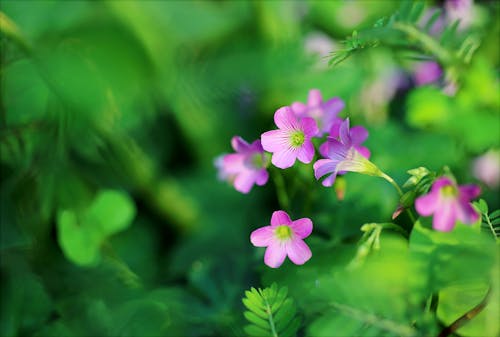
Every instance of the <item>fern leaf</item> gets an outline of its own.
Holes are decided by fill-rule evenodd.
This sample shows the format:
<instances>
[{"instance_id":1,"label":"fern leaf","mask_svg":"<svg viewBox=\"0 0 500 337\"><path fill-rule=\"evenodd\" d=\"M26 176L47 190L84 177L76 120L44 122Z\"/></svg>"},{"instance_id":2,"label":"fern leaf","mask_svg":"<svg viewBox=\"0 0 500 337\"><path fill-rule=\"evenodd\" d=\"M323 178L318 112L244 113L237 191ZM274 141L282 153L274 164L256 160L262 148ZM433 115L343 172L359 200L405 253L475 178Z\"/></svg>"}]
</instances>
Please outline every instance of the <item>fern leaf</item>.
<instances>
[{"instance_id":1,"label":"fern leaf","mask_svg":"<svg viewBox=\"0 0 500 337\"><path fill-rule=\"evenodd\" d=\"M442 11L441 9L437 9L426 23L424 29L425 32L430 33L432 30L433 26L436 22L441 16L442 15Z\"/></svg>"},{"instance_id":2,"label":"fern leaf","mask_svg":"<svg viewBox=\"0 0 500 337\"><path fill-rule=\"evenodd\" d=\"M482 199L481 199L473 203L473 204L482 215L482 221L481 225L483 229L489 230L498 241L500 237L500 208L488 214L488 206L486 202Z\"/></svg>"},{"instance_id":3,"label":"fern leaf","mask_svg":"<svg viewBox=\"0 0 500 337\"><path fill-rule=\"evenodd\" d=\"M242 299L243 304L248 310L244 312L244 316L250 324L244 327L244 331L250 336L255 336L290 337L295 335L300 326L300 320L296 315L296 307L293 300L287 297L288 291L286 287L279 288L275 282L270 287L263 289L258 289L252 288L244 293L246 297Z\"/></svg>"},{"instance_id":4,"label":"fern leaf","mask_svg":"<svg viewBox=\"0 0 500 337\"><path fill-rule=\"evenodd\" d=\"M416 23L422 14L425 7L425 2L423 1L418 1L413 7L411 10L410 17L410 21L415 23L415 21Z\"/></svg>"}]
</instances>

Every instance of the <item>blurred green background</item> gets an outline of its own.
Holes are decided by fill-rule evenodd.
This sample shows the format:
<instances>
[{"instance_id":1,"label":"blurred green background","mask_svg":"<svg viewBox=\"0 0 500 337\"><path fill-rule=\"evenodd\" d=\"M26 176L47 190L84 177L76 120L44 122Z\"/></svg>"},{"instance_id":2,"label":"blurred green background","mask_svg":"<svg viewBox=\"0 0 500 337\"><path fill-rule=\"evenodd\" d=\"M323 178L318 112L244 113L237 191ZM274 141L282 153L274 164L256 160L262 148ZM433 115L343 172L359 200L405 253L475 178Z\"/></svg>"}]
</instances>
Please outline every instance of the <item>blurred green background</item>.
<instances>
[{"instance_id":1,"label":"blurred green background","mask_svg":"<svg viewBox=\"0 0 500 337\"><path fill-rule=\"evenodd\" d=\"M272 181L244 196L216 178L214 157L231 151L229 140L236 134L251 142L274 126L272 116L277 108L307 99L309 89L320 88L325 99L338 95L347 103L342 115L367 128L371 134L367 142L374 162L402 184L407 178L406 170L423 165L435 170L448 165L460 181L480 183L491 210L499 207L498 186L487 186L473 176L473 159L500 145L498 73L498 2L476 3L472 28L483 40L469 67L460 71L460 86L454 97L443 94L439 84L416 87L412 77L417 63L380 47L356 55L335 67L328 67L328 55L353 30L372 26L377 19L392 14L399 4L392 1L1 1L0 199L1 211L1 336L213 336L242 335L242 291L260 284L263 273L262 252L250 246L249 235L253 229L269 224L270 214L279 208ZM292 196L291 218L312 216L315 227L311 248L356 242L362 223L388 221L399 197L385 181L353 174L346 176L346 198L339 202L334 191L311 181L307 188L310 204L307 208L301 192ZM302 167L285 172L285 180L291 184L295 174L312 168ZM285 270L288 277L300 272L298 267ZM267 271L266 285L275 277ZM428 2L429 7L443 5L439 2Z\"/></svg>"}]
</instances>

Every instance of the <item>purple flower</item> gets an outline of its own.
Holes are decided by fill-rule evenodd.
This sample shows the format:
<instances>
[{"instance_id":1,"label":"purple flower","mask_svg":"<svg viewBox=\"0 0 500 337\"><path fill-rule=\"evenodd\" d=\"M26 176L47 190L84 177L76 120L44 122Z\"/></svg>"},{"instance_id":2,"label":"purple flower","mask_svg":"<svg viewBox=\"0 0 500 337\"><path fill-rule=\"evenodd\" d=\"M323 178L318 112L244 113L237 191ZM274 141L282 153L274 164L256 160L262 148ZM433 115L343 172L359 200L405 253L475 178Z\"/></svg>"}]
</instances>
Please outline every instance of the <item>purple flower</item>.
<instances>
[{"instance_id":1,"label":"purple flower","mask_svg":"<svg viewBox=\"0 0 500 337\"><path fill-rule=\"evenodd\" d=\"M337 176L340 172L346 171L357 172L374 176L382 176L383 174L376 166L367 159L356 149L355 145L361 143L358 141L364 137L363 132L357 132L353 133L349 128L349 118L341 123L339 130L339 140L332 137L328 137L328 143L327 148L328 152L326 156L329 159L320 159L314 163L315 178L319 179L327 174L332 173L321 183L325 186L332 186Z\"/></svg>"},{"instance_id":2,"label":"purple flower","mask_svg":"<svg viewBox=\"0 0 500 337\"><path fill-rule=\"evenodd\" d=\"M350 135L352 142L353 147L362 155L369 160L371 154L369 149L361 145L368 137L368 133L367 129L362 126L355 126L350 129ZM337 121L335 121L330 131L329 137L336 139L339 139L340 135L340 128L343 122L343 120L339 118ZM320 154L324 157L328 157L329 150L329 142L327 141L321 145L319 149Z\"/></svg>"},{"instance_id":3,"label":"purple flower","mask_svg":"<svg viewBox=\"0 0 500 337\"><path fill-rule=\"evenodd\" d=\"M264 185L268 180L269 175L266 169L267 163L265 155L259 139L250 144L240 137L236 136L231 139L232 146L236 153L224 155L215 159L215 165L219 171L219 178L231 182L234 186L236 190L242 193L249 193L254 184L260 185Z\"/></svg>"},{"instance_id":4,"label":"purple flower","mask_svg":"<svg viewBox=\"0 0 500 337\"><path fill-rule=\"evenodd\" d=\"M479 213L471 206L470 201L475 198L480 194L480 188L475 185L467 185L459 186L451 179L447 177L439 177L433 184L431 190L428 194L421 196L415 200L415 206L418 213L423 216L429 216L434 213L433 222L433 228L439 231L449 232L454 228L456 220L458 220L465 224L471 224L475 222L479 219Z\"/></svg>"},{"instance_id":5,"label":"purple flower","mask_svg":"<svg viewBox=\"0 0 500 337\"><path fill-rule=\"evenodd\" d=\"M261 139L264 150L273 153L272 162L276 167L284 169L293 166L297 158L304 163L310 163L314 155L314 147L310 139L317 134L318 130L316 123L313 118L303 118L299 120L294 114L292 110L288 107L283 107L275 111L274 120L279 129L266 132L261 135Z\"/></svg>"},{"instance_id":6,"label":"purple flower","mask_svg":"<svg viewBox=\"0 0 500 337\"><path fill-rule=\"evenodd\" d=\"M296 102L292 103L291 108L295 115L300 118L309 117L315 120L319 129L318 136L322 136L324 134L329 132L333 124L337 118L338 113L344 108L345 104L340 98L336 97L324 102L321 93L318 89L311 89L309 93L307 105L300 102Z\"/></svg>"},{"instance_id":7,"label":"purple flower","mask_svg":"<svg viewBox=\"0 0 500 337\"><path fill-rule=\"evenodd\" d=\"M425 85L437 82L439 80L443 73L442 69L438 63L433 61L429 61L425 62L422 62L418 64L415 70L414 75L415 82L417 86Z\"/></svg>"},{"instance_id":8,"label":"purple flower","mask_svg":"<svg viewBox=\"0 0 500 337\"><path fill-rule=\"evenodd\" d=\"M500 187L500 151L491 150L475 159L473 163L473 175L489 187L493 189Z\"/></svg>"},{"instance_id":9,"label":"purple flower","mask_svg":"<svg viewBox=\"0 0 500 337\"><path fill-rule=\"evenodd\" d=\"M312 254L308 246L303 240L311 234L313 226L312 221L308 218L303 218L293 221L286 212L280 210L273 212L271 220L271 225L260 228L252 232L250 238L251 243L257 247L267 247L264 259L265 264L272 268L278 268L284 261L287 255L292 262L298 265L302 265L310 259Z\"/></svg>"}]
</instances>

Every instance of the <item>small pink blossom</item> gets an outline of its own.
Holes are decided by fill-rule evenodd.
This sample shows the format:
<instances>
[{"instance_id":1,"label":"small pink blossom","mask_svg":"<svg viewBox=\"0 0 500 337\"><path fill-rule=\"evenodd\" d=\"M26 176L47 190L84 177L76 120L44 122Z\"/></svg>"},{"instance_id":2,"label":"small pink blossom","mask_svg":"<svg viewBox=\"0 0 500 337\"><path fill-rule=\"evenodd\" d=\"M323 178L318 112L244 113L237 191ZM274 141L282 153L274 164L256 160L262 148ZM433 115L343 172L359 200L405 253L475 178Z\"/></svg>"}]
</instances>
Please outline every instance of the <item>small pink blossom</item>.
<instances>
[{"instance_id":1,"label":"small pink blossom","mask_svg":"<svg viewBox=\"0 0 500 337\"><path fill-rule=\"evenodd\" d=\"M428 85L429 84L435 83L443 76L443 71L441 67L437 62L431 61L423 62L418 64L415 70L414 75L415 84L418 86Z\"/></svg>"},{"instance_id":2,"label":"small pink blossom","mask_svg":"<svg viewBox=\"0 0 500 337\"><path fill-rule=\"evenodd\" d=\"M332 186L335 181L337 175L346 171L355 172L375 176L382 176L382 172L362 154L354 146L360 142L356 139L357 135L352 133L349 127L349 118L341 123L339 130L339 140L329 136L326 155L327 159L320 159L314 163L314 173L317 180L324 176L329 175L321 182L325 186Z\"/></svg>"},{"instance_id":3,"label":"small pink blossom","mask_svg":"<svg viewBox=\"0 0 500 337\"><path fill-rule=\"evenodd\" d=\"M293 221L286 212L280 210L273 212L271 220L271 225L260 228L252 232L250 238L251 243L257 247L267 247L264 258L265 264L272 268L277 268L282 265L287 255L292 262L298 265L302 265L310 259L312 255L311 250L303 240L311 234L313 226L312 221L308 218L303 218Z\"/></svg>"},{"instance_id":4,"label":"small pink blossom","mask_svg":"<svg viewBox=\"0 0 500 337\"><path fill-rule=\"evenodd\" d=\"M368 137L368 130L362 126L353 126L349 131L352 142L352 146L361 154L366 158L369 159L372 154L368 148L361 145ZM340 128L343 122L343 120L339 118L333 125L330 131L329 137L339 140L340 136ZM322 156L326 158L328 155L329 150L328 141L326 141L320 146L319 151Z\"/></svg>"},{"instance_id":5,"label":"small pink blossom","mask_svg":"<svg viewBox=\"0 0 500 337\"><path fill-rule=\"evenodd\" d=\"M324 103L320 90L316 89L311 89L309 93L307 105L300 102L296 102L292 103L291 108L297 117L301 118L308 117L312 118L316 121L319 131L317 136L321 136L329 132L334 122L338 119L337 115L345 106L344 102L339 97L334 97Z\"/></svg>"},{"instance_id":6,"label":"small pink blossom","mask_svg":"<svg viewBox=\"0 0 500 337\"><path fill-rule=\"evenodd\" d=\"M500 151L491 150L475 159L473 163L473 172L474 176L485 184L489 187L493 189L500 187Z\"/></svg>"},{"instance_id":7,"label":"small pink blossom","mask_svg":"<svg viewBox=\"0 0 500 337\"><path fill-rule=\"evenodd\" d=\"M480 188L475 185L467 185L459 186L451 179L447 177L439 177L433 184L431 190L428 194L421 196L415 200L415 207L418 213L423 216L429 216L434 213L433 222L433 228L439 231L447 232L453 229L457 220L465 224L471 224L475 222L479 219L479 213L471 206L470 201L480 195Z\"/></svg>"},{"instance_id":8,"label":"small pink blossom","mask_svg":"<svg viewBox=\"0 0 500 337\"><path fill-rule=\"evenodd\" d=\"M223 155L215 159L215 165L218 170L219 179L226 180L233 184L236 190L242 193L249 193L255 183L260 186L266 184L269 176L266 169L267 163L265 155L259 139L250 144L240 137L236 136L231 139L232 146L236 153Z\"/></svg>"},{"instance_id":9,"label":"small pink blossom","mask_svg":"<svg viewBox=\"0 0 500 337\"><path fill-rule=\"evenodd\" d=\"M276 167L284 169L290 167L295 163L296 159L304 163L310 163L314 155L314 147L310 139L317 134L318 130L315 120L307 117L299 120L294 114L292 110L288 107L283 107L275 111L274 120L279 129L266 132L261 135L262 147L267 151L273 153L272 158L272 162Z\"/></svg>"}]
</instances>

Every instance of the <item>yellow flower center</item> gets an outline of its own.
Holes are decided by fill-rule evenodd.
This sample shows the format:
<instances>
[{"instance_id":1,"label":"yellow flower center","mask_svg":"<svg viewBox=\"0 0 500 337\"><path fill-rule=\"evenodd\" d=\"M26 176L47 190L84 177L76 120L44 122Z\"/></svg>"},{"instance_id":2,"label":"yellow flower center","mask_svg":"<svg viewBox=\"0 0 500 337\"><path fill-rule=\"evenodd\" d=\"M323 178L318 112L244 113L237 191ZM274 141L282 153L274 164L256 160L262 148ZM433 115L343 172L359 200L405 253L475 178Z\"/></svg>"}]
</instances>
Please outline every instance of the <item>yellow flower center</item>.
<instances>
[{"instance_id":1,"label":"yellow flower center","mask_svg":"<svg viewBox=\"0 0 500 337\"><path fill-rule=\"evenodd\" d=\"M446 197L456 197L458 193L457 188L451 185L447 185L441 188L441 194Z\"/></svg>"},{"instance_id":2,"label":"yellow flower center","mask_svg":"<svg viewBox=\"0 0 500 337\"><path fill-rule=\"evenodd\" d=\"M290 137L291 145L294 147L298 147L302 145L304 143L305 139L305 135L303 131L296 131L292 133Z\"/></svg>"},{"instance_id":3,"label":"yellow flower center","mask_svg":"<svg viewBox=\"0 0 500 337\"><path fill-rule=\"evenodd\" d=\"M277 238L281 240L285 240L291 238L293 234L291 229L289 226L285 225L280 225L275 228L275 234Z\"/></svg>"}]
</instances>

